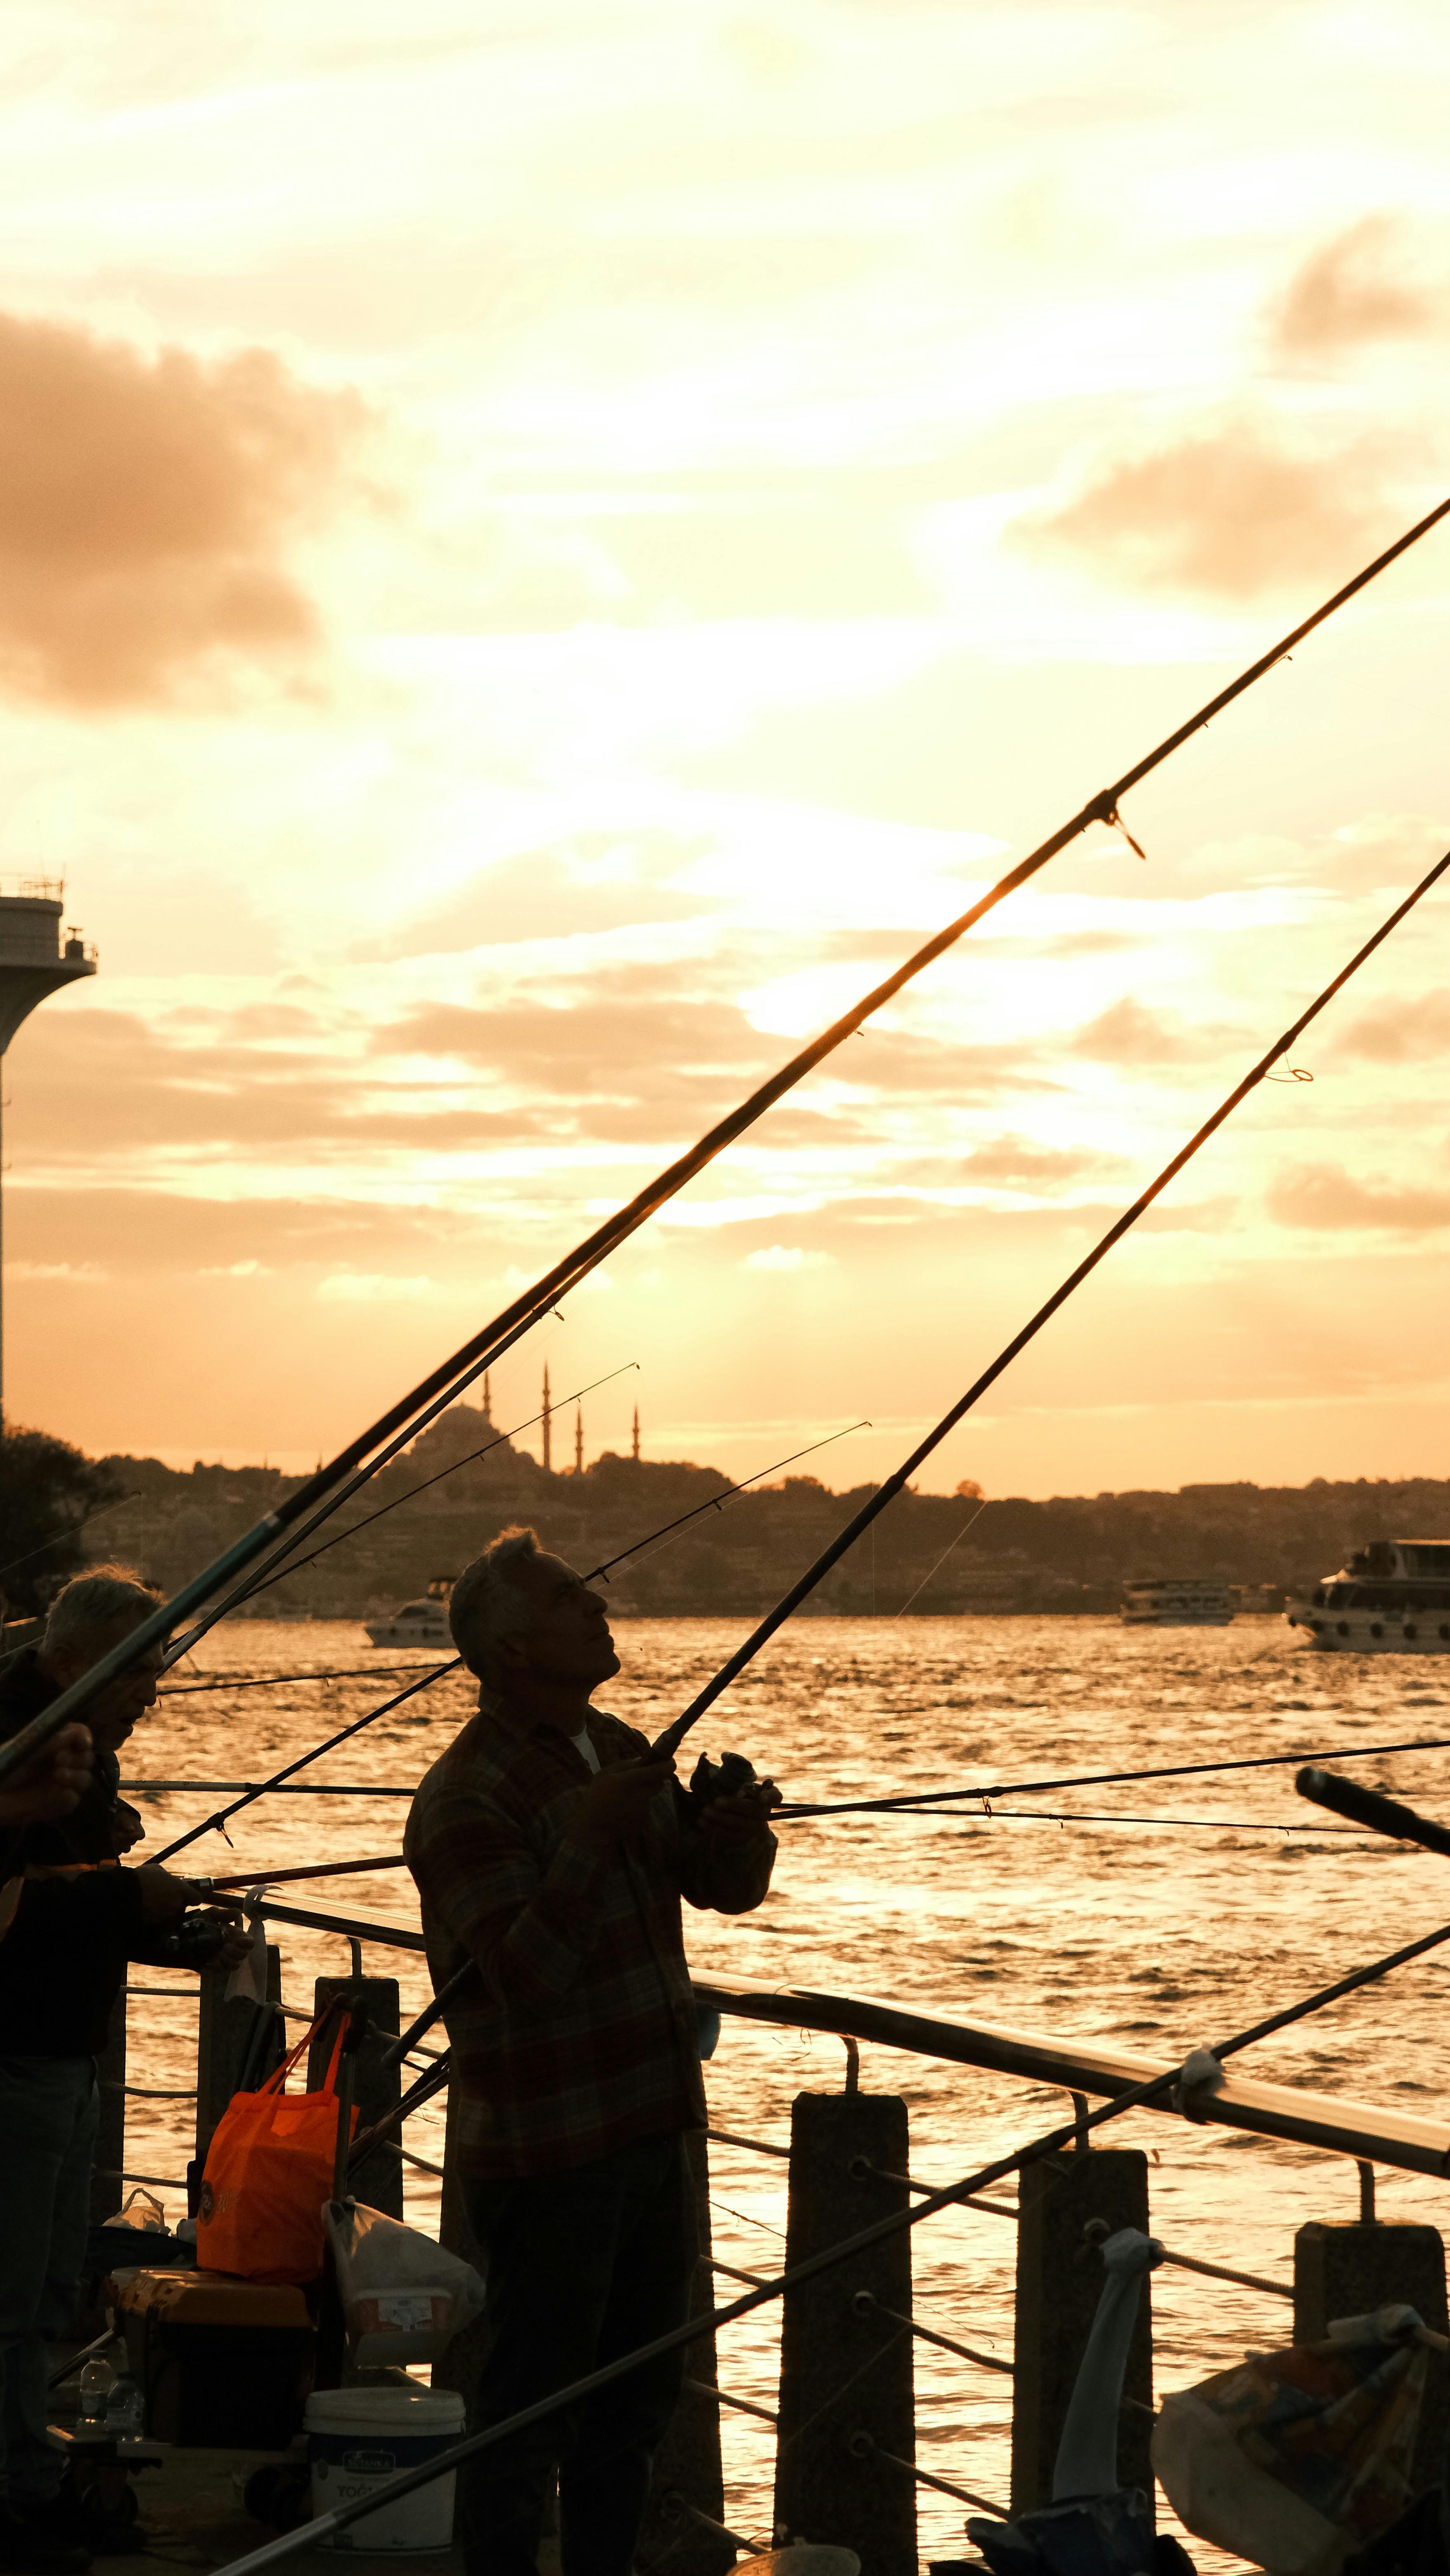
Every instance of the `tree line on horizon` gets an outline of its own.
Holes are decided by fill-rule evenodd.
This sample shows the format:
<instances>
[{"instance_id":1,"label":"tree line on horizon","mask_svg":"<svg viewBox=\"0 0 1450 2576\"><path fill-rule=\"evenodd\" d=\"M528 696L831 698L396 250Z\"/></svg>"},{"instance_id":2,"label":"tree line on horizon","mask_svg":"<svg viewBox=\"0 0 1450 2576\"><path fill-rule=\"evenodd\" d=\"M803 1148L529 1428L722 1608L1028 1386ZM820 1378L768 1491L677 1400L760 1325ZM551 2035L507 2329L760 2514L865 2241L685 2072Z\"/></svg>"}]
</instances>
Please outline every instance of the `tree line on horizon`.
<instances>
[{"instance_id":1,"label":"tree line on horizon","mask_svg":"<svg viewBox=\"0 0 1450 2576\"><path fill-rule=\"evenodd\" d=\"M486 1457L457 1465L489 1435L479 1410L455 1405L318 1533L339 1543L258 1598L256 1615L358 1617L389 1609L458 1571L501 1528L523 1521L584 1572L648 1539L677 1515L717 1503L610 1572L608 1598L618 1616L759 1616L873 1490L869 1483L834 1491L815 1476L796 1476L729 1497L730 1478L714 1467L602 1453L581 1472L552 1472L504 1439ZM817 1593L817 1611L837 1615L1004 1613L1114 1611L1129 1580L1160 1575L1215 1576L1241 1589L1244 1607L1281 1608L1285 1591L1310 1584L1371 1538L1450 1536L1450 1479L1314 1479L1302 1486L1260 1487L1248 1481L1042 1499L905 1492ZM189 1472L128 1454L88 1460L78 1448L37 1431L8 1427L0 1444L0 1584L7 1619L35 1616L78 1565L115 1556L171 1591L301 1480L266 1466L231 1468L197 1462ZM398 1505L353 1538L342 1534L382 1504ZM453 1470L414 1501L400 1498L440 1468Z\"/></svg>"}]
</instances>

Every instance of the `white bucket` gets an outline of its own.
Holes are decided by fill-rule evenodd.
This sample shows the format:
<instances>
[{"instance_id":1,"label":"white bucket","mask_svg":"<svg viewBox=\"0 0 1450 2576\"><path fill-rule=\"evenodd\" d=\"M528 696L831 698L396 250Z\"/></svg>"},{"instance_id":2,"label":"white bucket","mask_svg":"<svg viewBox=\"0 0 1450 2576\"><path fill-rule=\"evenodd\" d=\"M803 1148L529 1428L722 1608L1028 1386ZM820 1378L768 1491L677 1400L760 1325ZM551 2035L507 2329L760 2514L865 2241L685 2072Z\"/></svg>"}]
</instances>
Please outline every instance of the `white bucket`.
<instances>
[{"instance_id":1,"label":"white bucket","mask_svg":"<svg viewBox=\"0 0 1450 2576\"><path fill-rule=\"evenodd\" d=\"M305 2418L314 2513L319 2516L362 2499L397 2474L433 2458L463 2436L465 2405L458 2392L399 2385L314 2392L306 2401ZM328 2537L322 2545L367 2554L412 2553L449 2549L453 2532L455 2475L452 2471Z\"/></svg>"}]
</instances>

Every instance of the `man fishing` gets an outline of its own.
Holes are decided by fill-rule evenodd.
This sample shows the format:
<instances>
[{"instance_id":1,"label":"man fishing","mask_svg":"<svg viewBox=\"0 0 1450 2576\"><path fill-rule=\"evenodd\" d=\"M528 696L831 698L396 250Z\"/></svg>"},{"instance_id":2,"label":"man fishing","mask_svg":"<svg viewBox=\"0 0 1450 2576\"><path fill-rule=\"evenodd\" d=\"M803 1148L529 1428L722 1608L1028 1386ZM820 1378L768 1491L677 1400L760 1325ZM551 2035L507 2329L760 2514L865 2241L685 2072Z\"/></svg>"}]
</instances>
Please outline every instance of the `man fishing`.
<instances>
[{"instance_id":1,"label":"man fishing","mask_svg":"<svg viewBox=\"0 0 1450 2576\"><path fill-rule=\"evenodd\" d=\"M766 1818L780 1797L769 1780L704 1804L687 1794L637 1731L591 1707L592 1693L620 1669L601 1597L527 1530L506 1531L457 1580L449 1607L454 1643L480 1682L479 1711L422 1781L410 1814L404 1849L418 1887L435 1992L470 1959L479 1970L449 2003L458 2162L472 2225L487 2254L490 2353L480 2380L477 2426L497 2421L682 2323L698 2250L684 2133L706 2123L695 2004L683 1948L680 1900L731 1915L751 1911L766 1895L777 1845ZM649 2491L652 2460L679 2397L684 2356L676 2352L477 2458L463 2474L468 2576L533 2576L551 2473L557 2468L565 2576L627 2576Z\"/></svg>"},{"instance_id":2,"label":"man fishing","mask_svg":"<svg viewBox=\"0 0 1450 2576\"><path fill-rule=\"evenodd\" d=\"M0 2570L7 2576L83 2576L92 2548L109 2553L140 2545L133 2525L114 2525L82 2505L65 2480L65 2459L47 2437L49 2343L65 2334L75 2313L86 2248L98 2103L96 2064L128 1959L168 1958L159 1945L169 1924L203 1899L203 1890L158 1868L121 1869L117 1854L133 1836L117 1794L119 1749L156 1699L162 1652L141 1652L93 1697L83 1726L64 1729L53 1742L65 1751L48 1780L33 1779L29 1816L0 1853L0 2315ZM158 1595L126 1568L101 1567L73 1578L53 1602L41 1647L24 1651L0 1678L0 1741L16 1733L155 1611ZM215 1955L219 1965L246 1955L246 1931L229 1931Z\"/></svg>"}]
</instances>

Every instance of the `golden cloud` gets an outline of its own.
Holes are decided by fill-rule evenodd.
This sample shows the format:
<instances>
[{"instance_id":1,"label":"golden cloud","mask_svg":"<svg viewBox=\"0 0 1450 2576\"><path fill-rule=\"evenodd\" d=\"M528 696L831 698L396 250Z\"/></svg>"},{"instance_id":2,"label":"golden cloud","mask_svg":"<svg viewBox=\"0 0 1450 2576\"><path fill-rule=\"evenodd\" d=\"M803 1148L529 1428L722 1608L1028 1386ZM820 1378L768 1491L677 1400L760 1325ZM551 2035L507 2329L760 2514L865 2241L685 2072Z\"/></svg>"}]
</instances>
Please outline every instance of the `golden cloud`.
<instances>
[{"instance_id":1,"label":"golden cloud","mask_svg":"<svg viewBox=\"0 0 1450 2576\"><path fill-rule=\"evenodd\" d=\"M1404 227L1389 215L1377 214L1363 219L1315 253L1295 273L1276 317L1274 337L1283 354L1318 357L1376 339L1415 337L1444 326L1445 300L1416 270L1415 249Z\"/></svg>"},{"instance_id":2,"label":"golden cloud","mask_svg":"<svg viewBox=\"0 0 1450 2576\"><path fill-rule=\"evenodd\" d=\"M1299 451L1269 422L1241 415L1184 435L1159 449L1113 462L1056 511L1029 514L1015 524L1011 540L1030 554L1074 555L1108 578L1139 589L1180 589L1241 601L1272 590L1347 577L1364 557L1398 533L1384 493L1388 457L1365 440L1333 453Z\"/></svg>"},{"instance_id":3,"label":"golden cloud","mask_svg":"<svg viewBox=\"0 0 1450 2576\"><path fill-rule=\"evenodd\" d=\"M303 385L260 348L210 366L175 348L153 358L70 325L0 315L0 678L31 694L72 706L93 707L164 698L198 661L220 654L268 660L305 654L317 641L316 610L280 560L284 538L294 525L316 514L334 491L343 449L362 421L360 401Z\"/></svg>"}]
</instances>

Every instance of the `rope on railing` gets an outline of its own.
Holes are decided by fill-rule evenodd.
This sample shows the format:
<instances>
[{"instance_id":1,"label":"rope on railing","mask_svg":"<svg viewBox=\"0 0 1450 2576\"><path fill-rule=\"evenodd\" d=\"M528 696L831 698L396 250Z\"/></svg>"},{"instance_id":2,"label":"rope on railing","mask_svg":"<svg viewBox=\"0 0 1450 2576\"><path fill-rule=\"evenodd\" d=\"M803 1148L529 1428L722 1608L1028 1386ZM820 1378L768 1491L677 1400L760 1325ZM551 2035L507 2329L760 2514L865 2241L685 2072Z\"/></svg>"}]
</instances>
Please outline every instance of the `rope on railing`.
<instances>
[{"instance_id":1,"label":"rope on railing","mask_svg":"<svg viewBox=\"0 0 1450 2576\"><path fill-rule=\"evenodd\" d=\"M194 1981L188 1984L171 1987L155 1987L127 1985L122 1990L125 1997L177 1998L194 2002L199 1999L200 1989L199 1982Z\"/></svg>"},{"instance_id":2,"label":"rope on railing","mask_svg":"<svg viewBox=\"0 0 1450 2576\"><path fill-rule=\"evenodd\" d=\"M717 2404L749 2413L772 2425L778 2424L778 2413L757 2403L723 2391L715 2385L687 2377L684 2384L689 2390L708 2399Z\"/></svg>"},{"instance_id":3,"label":"rope on railing","mask_svg":"<svg viewBox=\"0 0 1450 2576\"><path fill-rule=\"evenodd\" d=\"M875 2313L915 2335L964 2359L996 2372L1015 2377L1015 2364L967 2346L909 2316L882 2305L869 2290L863 2289L854 2294L852 2304L855 2314L862 2317Z\"/></svg>"},{"instance_id":4,"label":"rope on railing","mask_svg":"<svg viewBox=\"0 0 1450 2576\"><path fill-rule=\"evenodd\" d=\"M738 2280L754 2286L762 2286L767 2276L762 2276L736 2267L711 2256L700 2256L699 2261L708 2268L729 2278Z\"/></svg>"},{"instance_id":5,"label":"rope on railing","mask_svg":"<svg viewBox=\"0 0 1450 2576\"><path fill-rule=\"evenodd\" d=\"M668 2490L661 2501L668 2517L676 2519L682 2514L701 2527L727 2540L738 2550L742 2550L753 2556L769 2555L773 2544L744 2537L715 2519L693 2504L677 2490Z\"/></svg>"},{"instance_id":6,"label":"rope on railing","mask_svg":"<svg viewBox=\"0 0 1450 2576\"><path fill-rule=\"evenodd\" d=\"M912 2463L881 2449L870 2434L862 2430L851 2435L848 2447L856 2458L876 2457L926 2485L985 2511L997 2518L1008 2520L1007 2510L995 2502L926 2471Z\"/></svg>"},{"instance_id":7,"label":"rope on railing","mask_svg":"<svg viewBox=\"0 0 1450 2576\"><path fill-rule=\"evenodd\" d=\"M790 2148L749 2138L715 2128L707 2128L706 2135L711 2142L725 2143L771 2157L788 2161L791 2153Z\"/></svg>"},{"instance_id":8,"label":"rope on railing","mask_svg":"<svg viewBox=\"0 0 1450 2576\"><path fill-rule=\"evenodd\" d=\"M97 2089L111 2093L119 2093L131 2098L163 2100L196 2100L197 2088L166 2089L162 2088L145 2088L104 2079Z\"/></svg>"},{"instance_id":9,"label":"rope on railing","mask_svg":"<svg viewBox=\"0 0 1450 2576\"><path fill-rule=\"evenodd\" d=\"M1291 2285L1163 2248L1162 2263L1290 2301L1296 2296ZM852 2160L852 2174L882 2180L914 2192L927 2194L934 2186L881 2169L862 2156ZM1021 2212L1015 2205L978 2198L964 2198L961 2204L1019 2221ZM1089 2242L1099 2241L1108 2232L1105 2222L1094 2220L1084 2230Z\"/></svg>"},{"instance_id":10,"label":"rope on railing","mask_svg":"<svg viewBox=\"0 0 1450 2576\"><path fill-rule=\"evenodd\" d=\"M123 2172L110 2168L94 2168L95 2179L153 2186L186 2193L188 2187L184 2179L131 2172ZM138 2231L144 2242L144 2231Z\"/></svg>"}]
</instances>

